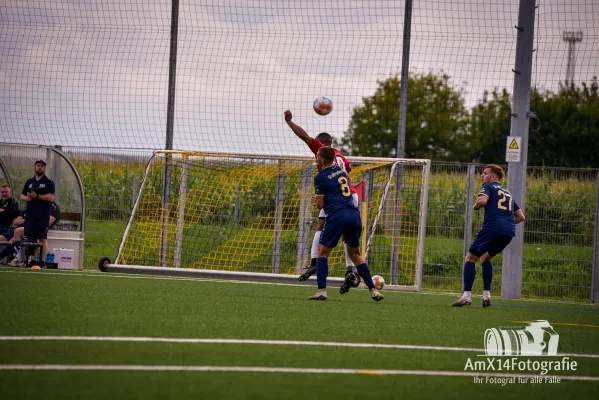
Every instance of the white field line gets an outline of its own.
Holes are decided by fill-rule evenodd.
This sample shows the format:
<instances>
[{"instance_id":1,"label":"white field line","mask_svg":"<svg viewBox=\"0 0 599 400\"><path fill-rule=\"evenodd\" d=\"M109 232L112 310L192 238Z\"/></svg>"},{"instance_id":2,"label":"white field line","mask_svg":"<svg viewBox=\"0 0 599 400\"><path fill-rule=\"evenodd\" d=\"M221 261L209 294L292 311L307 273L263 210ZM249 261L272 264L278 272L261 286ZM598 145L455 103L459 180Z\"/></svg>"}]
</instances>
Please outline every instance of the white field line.
<instances>
[{"instance_id":1,"label":"white field line","mask_svg":"<svg viewBox=\"0 0 599 400\"><path fill-rule=\"evenodd\" d=\"M166 276L162 277L158 276L140 275L129 274L92 272L82 271L60 272L53 272L45 275L43 272L15 271L11 271L1 270L0 273L9 273L34 274L48 276L68 276L75 277L84 276L88 277L109 278L143 279L154 280L183 281L190 281L215 282L222 283L245 284L270 285L277 285L301 287L308 287L310 286L299 284L247 281L237 280L206 278L184 277L170 277Z\"/></svg>"},{"instance_id":2,"label":"white field line","mask_svg":"<svg viewBox=\"0 0 599 400\"><path fill-rule=\"evenodd\" d=\"M209 338L171 338L149 337L80 336L0 336L0 341L93 341L116 342L175 343L200 344L247 344L264 345L287 346L313 346L328 347L397 349L420 350L445 351L475 352L482 353L478 355L484 355L485 349L460 347L393 344L369 343L333 342L304 341L284 340L233 339ZM588 354L560 353L556 356L565 357L595 358L599 359L599 354Z\"/></svg>"},{"instance_id":3,"label":"white field line","mask_svg":"<svg viewBox=\"0 0 599 400\"><path fill-rule=\"evenodd\" d=\"M40 370L63 371L183 371L206 372L251 372L274 373L335 374L354 375L354 374L379 376L388 375L444 376L459 377L528 378L536 378L543 377L544 379L557 378L561 380L584 381L599 381L599 377L589 376L538 375L528 374L460 372L417 370L380 370L358 369L334 369L312 368L293 368L259 367L219 366L174 366L170 365L160 366L136 365L75 365L53 364L0 364L0 370Z\"/></svg>"},{"instance_id":4,"label":"white field line","mask_svg":"<svg viewBox=\"0 0 599 400\"><path fill-rule=\"evenodd\" d=\"M291 283L257 282L252 281L230 280L206 278L155 276L113 273L115 272L107 273L92 271L65 271L63 272L55 271L50 274L45 274L42 272L38 272L39 275L50 276L83 276L94 277L117 278L138 279L187 281L198 281L243 284L272 285L279 285L301 287L306 287L306 285L295 284ZM528 302L551 303L555 305L571 305L593 307L599 307L599 303L585 303L562 301L558 301L543 299L518 299L517 302ZM447 292L427 292L405 291L399 291L399 293L406 294L412 294L436 296L454 297L459 294ZM0 270L0 273L11 273L30 274L33 272L18 270ZM562 308L565 310L569 310L569 308Z\"/></svg>"}]
</instances>

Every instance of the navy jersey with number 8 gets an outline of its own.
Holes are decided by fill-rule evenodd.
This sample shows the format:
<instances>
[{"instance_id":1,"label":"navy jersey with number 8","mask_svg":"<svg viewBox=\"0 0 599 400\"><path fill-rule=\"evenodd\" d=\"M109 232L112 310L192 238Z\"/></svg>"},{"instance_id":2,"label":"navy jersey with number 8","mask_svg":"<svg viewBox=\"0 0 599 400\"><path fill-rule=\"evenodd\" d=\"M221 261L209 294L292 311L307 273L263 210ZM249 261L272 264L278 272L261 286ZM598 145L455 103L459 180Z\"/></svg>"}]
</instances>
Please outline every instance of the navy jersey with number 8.
<instances>
[{"instance_id":1,"label":"navy jersey with number 8","mask_svg":"<svg viewBox=\"0 0 599 400\"><path fill-rule=\"evenodd\" d=\"M318 173L314 180L315 194L324 196L324 210L328 215L333 211L343 209L356 209L353 201L349 178L346 172L337 165L332 166L324 169Z\"/></svg>"}]
</instances>

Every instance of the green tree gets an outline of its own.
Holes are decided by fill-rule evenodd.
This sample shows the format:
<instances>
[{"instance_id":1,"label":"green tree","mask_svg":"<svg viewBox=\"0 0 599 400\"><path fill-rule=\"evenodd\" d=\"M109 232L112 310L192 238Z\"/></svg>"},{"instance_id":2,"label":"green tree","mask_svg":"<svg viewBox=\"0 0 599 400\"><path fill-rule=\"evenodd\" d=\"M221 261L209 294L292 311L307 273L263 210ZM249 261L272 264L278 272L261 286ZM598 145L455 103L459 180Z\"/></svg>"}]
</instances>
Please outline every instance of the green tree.
<instances>
[{"instance_id":1,"label":"green tree","mask_svg":"<svg viewBox=\"0 0 599 400\"><path fill-rule=\"evenodd\" d=\"M468 160L484 163L503 163L505 160L506 139L510 132L511 116L511 103L510 96L505 88L499 91L496 87L491 94L485 90L481 102L474 106L471 112L470 117L469 130L470 134L466 143L463 144L463 152L468 155Z\"/></svg>"},{"instance_id":2,"label":"green tree","mask_svg":"<svg viewBox=\"0 0 599 400\"><path fill-rule=\"evenodd\" d=\"M447 75L430 74L410 75L408 86L408 110L406 132L405 156L411 158L429 158L435 160L465 160L457 143L463 146L468 120L468 114L465 104L462 91L451 87ZM363 105L355 108L348 128L341 140L341 148L349 154L365 156L396 157L398 123L399 119L400 78L395 75L384 81L380 82L373 96L363 98Z\"/></svg>"},{"instance_id":3,"label":"green tree","mask_svg":"<svg viewBox=\"0 0 599 400\"><path fill-rule=\"evenodd\" d=\"M545 165L563 167L599 167L599 157L597 151L599 147L599 102L597 77L594 77L589 84L583 82L579 87L573 86L566 87L561 85L558 92L532 90L530 107L537 117L530 118L528 149L528 165L535 166ZM473 108L470 116L469 133L470 131L469 144L464 144L464 154L470 150L473 160L484 163L505 161L506 138L510 135L511 113L511 105L510 96L505 88L500 92L496 89L490 94L485 91L482 101Z\"/></svg>"},{"instance_id":4,"label":"green tree","mask_svg":"<svg viewBox=\"0 0 599 400\"><path fill-rule=\"evenodd\" d=\"M531 107L538 117L538 121L532 121L529 134L528 165L544 165L566 167L599 167L599 157L598 153L599 145L599 88L597 77L593 77L590 84L584 83L579 86L572 86L566 87L561 85L557 93L532 91L531 100Z\"/></svg>"}]
</instances>

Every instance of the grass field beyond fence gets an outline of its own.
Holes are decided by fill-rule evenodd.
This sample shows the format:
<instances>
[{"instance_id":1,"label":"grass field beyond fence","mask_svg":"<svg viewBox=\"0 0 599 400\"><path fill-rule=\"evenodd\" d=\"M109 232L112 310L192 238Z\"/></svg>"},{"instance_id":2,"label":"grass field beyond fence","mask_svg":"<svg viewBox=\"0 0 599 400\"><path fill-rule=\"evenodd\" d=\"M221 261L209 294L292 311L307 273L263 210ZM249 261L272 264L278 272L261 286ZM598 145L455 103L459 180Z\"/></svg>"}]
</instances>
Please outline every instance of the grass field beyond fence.
<instances>
[{"instance_id":1,"label":"grass field beyond fence","mask_svg":"<svg viewBox=\"0 0 599 400\"><path fill-rule=\"evenodd\" d=\"M524 258L523 263L523 296L589 301L592 276L592 266L597 171L529 167L527 187ZM472 206L465 200L466 176L466 165L433 163L431 176L427 217L427 235L425 243L423 289L428 290L458 292L461 288L460 278L463 261L464 216L466 208ZM75 161L85 186L87 203L86 238L84 268L96 268L100 256L115 258L135 195L135 188L142 180L146 161L139 158L123 162ZM495 291L500 291L501 269L501 255L494 260ZM474 212L473 236L482 223L482 212ZM225 218L232 209L231 204L222 204ZM475 188L480 185L476 175ZM292 263L295 254L288 257Z\"/></svg>"}]
</instances>

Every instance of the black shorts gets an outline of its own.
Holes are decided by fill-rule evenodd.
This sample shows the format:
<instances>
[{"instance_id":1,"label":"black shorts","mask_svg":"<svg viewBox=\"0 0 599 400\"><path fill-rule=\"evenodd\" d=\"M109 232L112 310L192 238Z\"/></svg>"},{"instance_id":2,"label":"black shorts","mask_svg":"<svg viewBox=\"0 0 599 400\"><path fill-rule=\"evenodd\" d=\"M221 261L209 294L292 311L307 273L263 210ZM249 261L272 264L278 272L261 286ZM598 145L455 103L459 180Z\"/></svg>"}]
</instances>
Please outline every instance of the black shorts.
<instances>
[{"instance_id":1,"label":"black shorts","mask_svg":"<svg viewBox=\"0 0 599 400\"><path fill-rule=\"evenodd\" d=\"M26 218L24 225L24 241L34 242L40 239L46 239L49 228L49 217L46 217L42 219L34 219Z\"/></svg>"}]
</instances>

